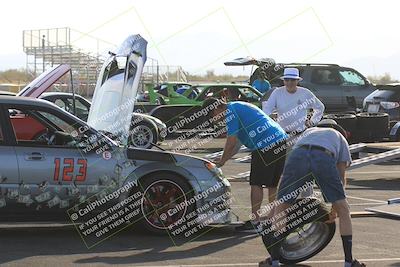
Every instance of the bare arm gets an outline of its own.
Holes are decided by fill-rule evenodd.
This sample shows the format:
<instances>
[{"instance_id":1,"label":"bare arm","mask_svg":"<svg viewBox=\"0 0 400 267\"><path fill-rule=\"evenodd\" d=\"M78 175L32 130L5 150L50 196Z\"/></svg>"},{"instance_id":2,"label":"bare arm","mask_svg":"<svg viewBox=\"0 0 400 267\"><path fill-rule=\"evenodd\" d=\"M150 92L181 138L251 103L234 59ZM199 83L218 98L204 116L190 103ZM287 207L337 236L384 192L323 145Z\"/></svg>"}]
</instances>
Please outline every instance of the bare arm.
<instances>
[{"instance_id":1,"label":"bare arm","mask_svg":"<svg viewBox=\"0 0 400 267\"><path fill-rule=\"evenodd\" d=\"M228 136L226 141L224 149L223 154L220 160L215 163L219 166L223 166L227 160L228 160L237 152L236 149L235 150L238 141L236 136L232 135L233 136Z\"/></svg>"},{"instance_id":2,"label":"bare arm","mask_svg":"<svg viewBox=\"0 0 400 267\"><path fill-rule=\"evenodd\" d=\"M276 110L277 106L277 102L275 90L273 90L267 101L262 102L262 110L263 110L265 114L269 115L273 113Z\"/></svg>"},{"instance_id":3,"label":"bare arm","mask_svg":"<svg viewBox=\"0 0 400 267\"><path fill-rule=\"evenodd\" d=\"M325 108L324 104L313 94L311 93L313 97L313 100L308 107L313 109L313 113L311 118L310 119L310 125L308 126L315 125L322 119L322 118Z\"/></svg>"}]
</instances>

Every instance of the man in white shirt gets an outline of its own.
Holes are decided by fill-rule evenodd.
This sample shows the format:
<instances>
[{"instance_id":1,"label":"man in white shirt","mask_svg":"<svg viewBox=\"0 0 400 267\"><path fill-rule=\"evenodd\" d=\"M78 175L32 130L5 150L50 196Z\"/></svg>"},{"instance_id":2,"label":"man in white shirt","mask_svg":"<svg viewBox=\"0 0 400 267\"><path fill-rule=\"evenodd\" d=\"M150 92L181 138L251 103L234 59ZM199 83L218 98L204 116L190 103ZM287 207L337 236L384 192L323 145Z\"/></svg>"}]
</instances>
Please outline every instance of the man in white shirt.
<instances>
[{"instance_id":1,"label":"man in white shirt","mask_svg":"<svg viewBox=\"0 0 400 267\"><path fill-rule=\"evenodd\" d=\"M284 68L284 74L281 78L284 82L284 86L276 88L271 94L267 101L262 103L262 109L267 115L271 115L273 112L277 112L277 121L282 128L291 136L294 136L302 132L307 128L316 124L321 120L325 108L322 102L308 89L298 86L298 84L302 79L299 75L299 70L296 68ZM313 113L310 119L307 118L307 111L312 109Z\"/></svg>"}]
</instances>

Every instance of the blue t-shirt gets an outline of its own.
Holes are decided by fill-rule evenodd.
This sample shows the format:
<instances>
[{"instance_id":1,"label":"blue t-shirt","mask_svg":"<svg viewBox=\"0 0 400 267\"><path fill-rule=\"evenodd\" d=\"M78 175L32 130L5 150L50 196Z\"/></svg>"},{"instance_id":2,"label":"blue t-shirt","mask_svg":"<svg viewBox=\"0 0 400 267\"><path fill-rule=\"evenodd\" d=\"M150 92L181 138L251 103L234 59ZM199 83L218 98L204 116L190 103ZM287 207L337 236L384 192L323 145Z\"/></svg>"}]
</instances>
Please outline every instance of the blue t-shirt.
<instances>
[{"instance_id":1,"label":"blue t-shirt","mask_svg":"<svg viewBox=\"0 0 400 267\"><path fill-rule=\"evenodd\" d=\"M236 135L239 141L252 151L265 148L285 139L288 137L284 130L279 125L256 106L247 102L235 101L227 104L226 123L228 136Z\"/></svg>"},{"instance_id":2,"label":"blue t-shirt","mask_svg":"<svg viewBox=\"0 0 400 267\"><path fill-rule=\"evenodd\" d=\"M266 80L256 79L252 84L253 87L259 91L259 92L264 94L267 91L271 88L270 82Z\"/></svg>"}]
</instances>

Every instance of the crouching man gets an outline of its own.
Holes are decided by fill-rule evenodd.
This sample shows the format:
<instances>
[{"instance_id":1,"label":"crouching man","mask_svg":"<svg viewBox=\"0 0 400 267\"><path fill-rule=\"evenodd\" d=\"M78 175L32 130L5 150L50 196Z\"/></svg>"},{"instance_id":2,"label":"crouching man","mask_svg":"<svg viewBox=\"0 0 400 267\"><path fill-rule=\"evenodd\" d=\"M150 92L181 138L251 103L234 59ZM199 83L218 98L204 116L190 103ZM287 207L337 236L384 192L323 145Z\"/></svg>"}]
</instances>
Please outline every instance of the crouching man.
<instances>
[{"instance_id":1,"label":"crouching man","mask_svg":"<svg viewBox=\"0 0 400 267\"><path fill-rule=\"evenodd\" d=\"M344 188L346 184L345 170L351 163L351 157L348 144L345 138L345 133L341 127L334 123L321 121L317 127L307 129L298 140L286 161L277 196L279 201L285 199L283 203L275 207L274 216L282 215L287 216L285 212L295 201L297 197L293 192L298 192L298 189L308 182L315 180L321 191L326 201L332 203L331 221L338 215L345 260L344 267L351 267L364 266L366 265L353 259L352 250L352 226L349 207L346 197ZM276 240L276 245L270 248L271 257L261 262L259 266L279 266L280 241ZM285 230L285 224L274 224L275 232Z\"/></svg>"}]
</instances>

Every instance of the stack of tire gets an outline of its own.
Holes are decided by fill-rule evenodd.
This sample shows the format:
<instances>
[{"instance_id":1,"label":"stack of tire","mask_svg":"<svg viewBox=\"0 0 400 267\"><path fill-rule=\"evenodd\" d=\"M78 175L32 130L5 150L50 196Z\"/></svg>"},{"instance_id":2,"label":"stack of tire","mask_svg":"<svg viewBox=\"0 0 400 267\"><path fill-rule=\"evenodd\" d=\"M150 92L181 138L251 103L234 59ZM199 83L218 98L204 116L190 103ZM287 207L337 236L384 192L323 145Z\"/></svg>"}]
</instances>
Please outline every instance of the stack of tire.
<instances>
[{"instance_id":1,"label":"stack of tire","mask_svg":"<svg viewBox=\"0 0 400 267\"><path fill-rule=\"evenodd\" d=\"M386 113L373 113L363 112L358 114L352 113L339 113L323 115L325 119L333 119L349 133L348 139L350 143L365 142L372 142L380 140L388 135L389 125L389 115Z\"/></svg>"}]
</instances>

